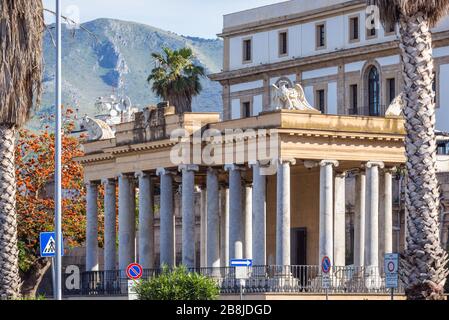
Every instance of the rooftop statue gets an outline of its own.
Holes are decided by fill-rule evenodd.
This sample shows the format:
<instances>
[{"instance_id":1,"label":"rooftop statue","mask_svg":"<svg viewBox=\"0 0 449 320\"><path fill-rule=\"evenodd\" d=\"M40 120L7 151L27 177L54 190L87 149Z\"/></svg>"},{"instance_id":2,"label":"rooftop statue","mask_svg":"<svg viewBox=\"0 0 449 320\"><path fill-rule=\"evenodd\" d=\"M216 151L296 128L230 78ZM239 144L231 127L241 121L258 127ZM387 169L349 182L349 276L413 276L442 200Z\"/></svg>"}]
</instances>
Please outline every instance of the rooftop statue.
<instances>
[{"instance_id":1,"label":"rooftop statue","mask_svg":"<svg viewBox=\"0 0 449 320\"><path fill-rule=\"evenodd\" d=\"M99 112L105 112L109 113L108 118L106 121L108 125L115 125L119 124L123 122L130 122L134 121L134 116L137 111L138 113L138 108L133 108L130 98L126 96L122 98L120 98L114 95L107 97L100 97L96 100L95 105Z\"/></svg>"},{"instance_id":2,"label":"rooftop statue","mask_svg":"<svg viewBox=\"0 0 449 320\"><path fill-rule=\"evenodd\" d=\"M307 101L305 97L304 91L301 85L297 83L292 89L288 87L289 83L286 81L281 81L278 85L274 84L272 86L274 90L274 107L276 110L285 109L291 110L312 111L320 112L312 107Z\"/></svg>"},{"instance_id":3,"label":"rooftop statue","mask_svg":"<svg viewBox=\"0 0 449 320\"><path fill-rule=\"evenodd\" d=\"M82 122L81 128L88 131L88 141L95 141L111 139L115 137L114 133L110 126L105 122L101 120L95 119L85 116Z\"/></svg>"},{"instance_id":4,"label":"rooftop statue","mask_svg":"<svg viewBox=\"0 0 449 320\"><path fill-rule=\"evenodd\" d=\"M405 94L401 93L394 99L386 111L385 116L399 116L403 115L404 103L403 98L404 100L404 95Z\"/></svg>"}]
</instances>

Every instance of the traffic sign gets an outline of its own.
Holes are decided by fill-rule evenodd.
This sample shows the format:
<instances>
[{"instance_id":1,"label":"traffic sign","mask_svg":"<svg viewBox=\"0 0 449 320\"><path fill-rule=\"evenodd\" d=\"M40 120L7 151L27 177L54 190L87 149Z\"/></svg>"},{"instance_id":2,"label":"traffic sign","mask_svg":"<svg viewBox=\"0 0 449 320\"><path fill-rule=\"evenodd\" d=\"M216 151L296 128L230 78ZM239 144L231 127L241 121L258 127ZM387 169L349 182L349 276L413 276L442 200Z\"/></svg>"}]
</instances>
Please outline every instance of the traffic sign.
<instances>
[{"instance_id":1,"label":"traffic sign","mask_svg":"<svg viewBox=\"0 0 449 320\"><path fill-rule=\"evenodd\" d=\"M138 295L136 289L138 282L135 280L128 280L128 300L138 300Z\"/></svg>"},{"instance_id":2,"label":"traffic sign","mask_svg":"<svg viewBox=\"0 0 449 320\"><path fill-rule=\"evenodd\" d=\"M51 258L56 256L56 236L55 232L44 232L40 234L40 256L44 258L49 257ZM61 251L62 256L64 255L64 251L62 248L62 253ZM63 239L61 239L62 245L61 247L63 248Z\"/></svg>"},{"instance_id":3,"label":"traffic sign","mask_svg":"<svg viewBox=\"0 0 449 320\"><path fill-rule=\"evenodd\" d=\"M385 254L384 263L386 288L398 288L399 284L398 274L399 270L399 254Z\"/></svg>"},{"instance_id":4,"label":"traffic sign","mask_svg":"<svg viewBox=\"0 0 449 320\"><path fill-rule=\"evenodd\" d=\"M322 276L322 288L325 289L330 289L331 287L331 278L329 274L330 273L324 273Z\"/></svg>"},{"instance_id":5,"label":"traffic sign","mask_svg":"<svg viewBox=\"0 0 449 320\"><path fill-rule=\"evenodd\" d=\"M232 259L230 263L230 266L233 267L251 267L253 265L253 261L250 259Z\"/></svg>"},{"instance_id":6,"label":"traffic sign","mask_svg":"<svg viewBox=\"0 0 449 320\"><path fill-rule=\"evenodd\" d=\"M143 269L141 265L136 263L131 263L127 268L126 272L129 279L133 280L137 280L141 278L143 274Z\"/></svg>"},{"instance_id":7,"label":"traffic sign","mask_svg":"<svg viewBox=\"0 0 449 320\"><path fill-rule=\"evenodd\" d=\"M332 264L330 258L328 256L324 256L322 260L321 268L323 273L326 274L330 273Z\"/></svg>"}]
</instances>

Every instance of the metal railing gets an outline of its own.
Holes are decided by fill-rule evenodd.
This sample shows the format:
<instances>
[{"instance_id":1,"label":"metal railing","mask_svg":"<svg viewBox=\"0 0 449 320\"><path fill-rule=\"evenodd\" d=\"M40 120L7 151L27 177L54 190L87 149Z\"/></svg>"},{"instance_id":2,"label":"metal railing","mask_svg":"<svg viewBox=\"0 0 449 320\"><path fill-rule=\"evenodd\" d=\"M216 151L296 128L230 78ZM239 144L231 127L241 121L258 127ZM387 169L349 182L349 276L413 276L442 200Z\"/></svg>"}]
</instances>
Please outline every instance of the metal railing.
<instances>
[{"instance_id":1,"label":"metal railing","mask_svg":"<svg viewBox=\"0 0 449 320\"><path fill-rule=\"evenodd\" d=\"M330 281L330 286L327 290L323 286L323 275L319 266L256 266L249 269L249 277L244 282L244 291L251 294L262 293L308 293L321 294L325 293L332 294L351 294L390 293L390 289L385 288L385 278L379 267L372 267L367 268L350 266L346 267L333 267L329 275ZM84 272L81 276L81 289L79 293L84 296L90 296L127 295L128 279L124 271L97 271L95 272ZM240 280L236 279L235 268L230 267L222 268L206 268L190 269L189 272L195 272L209 277L215 281L219 287L222 294L236 294L240 292ZM161 273L161 269L153 269L151 270L144 270L142 278L147 279L155 277ZM403 293L402 286L394 292Z\"/></svg>"}]
</instances>

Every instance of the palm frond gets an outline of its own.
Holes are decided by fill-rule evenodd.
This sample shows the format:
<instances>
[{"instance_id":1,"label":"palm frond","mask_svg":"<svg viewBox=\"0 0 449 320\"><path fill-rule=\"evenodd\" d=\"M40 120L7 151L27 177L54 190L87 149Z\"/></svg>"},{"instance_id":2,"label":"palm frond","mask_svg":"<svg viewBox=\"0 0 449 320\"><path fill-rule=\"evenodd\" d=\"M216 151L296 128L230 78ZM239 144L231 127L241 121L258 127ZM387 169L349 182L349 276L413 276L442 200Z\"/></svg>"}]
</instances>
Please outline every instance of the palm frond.
<instances>
[{"instance_id":1,"label":"palm frond","mask_svg":"<svg viewBox=\"0 0 449 320\"><path fill-rule=\"evenodd\" d=\"M42 0L1 0L0 5L0 123L4 125L21 126L26 122L30 115L34 104L39 106L42 90L41 80L43 68L43 34L45 27Z\"/></svg>"},{"instance_id":2,"label":"palm frond","mask_svg":"<svg viewBox=\"0 0 449 320\"><path fill-rule=\"evenodd\" d=\"M153 69L148 77L147 81L152 84L152 90L161 98L167 101L171 100L191 108L192 97L198 95L202 89L200 78L205 76L205 69L201 66L195 64L193 52L191 48L182 48L178 50L172 50L168 48L162 48L162 54L153 52L152 56L157 61L157 66Z\"/></svg>"},{"instance_id":3,"label":"palm frond","mask_svg":"<svg viewBox=\"0 0 449 320\"><path fill-rule=\"evenodd\" d=\"M449 0L367 0L368 5L374 5L379 7L381 20L385 23L394 23L398 21L401 15L406 16L411 16L420 12L426 14L429 24L433 27L448 13L449 5Z\"/></svg>"}]
</instances>

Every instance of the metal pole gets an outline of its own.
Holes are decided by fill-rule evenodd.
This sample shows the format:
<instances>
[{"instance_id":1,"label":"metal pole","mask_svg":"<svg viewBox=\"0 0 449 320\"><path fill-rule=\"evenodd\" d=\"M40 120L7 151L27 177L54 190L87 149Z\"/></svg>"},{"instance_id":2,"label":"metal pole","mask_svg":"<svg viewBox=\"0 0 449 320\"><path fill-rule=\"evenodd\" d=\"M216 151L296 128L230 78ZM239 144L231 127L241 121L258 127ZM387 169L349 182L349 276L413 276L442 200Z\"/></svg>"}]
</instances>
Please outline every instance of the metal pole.
<instances>
[{"instance_id":1,"label":"metal pole","mask_svg":"<svg viewBox=\"0 0 449 320\"><path fill-rule=\"evenodd\" d=\"M55 227L56 239L55 274L55 288L56 286L55 297L56 300L62 300L62 248L62 220L61 189L61 161L62 145L61 141L62 135L61 131L62 127L62 98L61 100L62 94L61 82L62 78L61 65L61 41L62 37L61 22L61 4L60 0L56 0L56 73L55 82L56 86L55 91L56 95L55 108L56 108L55 113L56 122L55 131L55 194L54 198L55 206Z\"/></svg>"},{"instance_id":2,"label":"metal pole","mask_svg":"<svg viewBox=\"0 0 449 320\"><path fill-rule=\"evenodd\" d=\"M394 288L391 288L391 300L394 301Z\"/></svg>"},{"instance_id":3,"label":"metal pole","mask_svg":"<svg viewBox=\"0 0 449 320\"><path fill-rule=\"evenodd\" d=\"M52 279L52 286L53 294L53 298L56 299L56 295L55 278L55 262L53 256L51 259L51 263Z\"/></svg>"}]
</instances>

